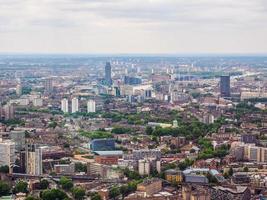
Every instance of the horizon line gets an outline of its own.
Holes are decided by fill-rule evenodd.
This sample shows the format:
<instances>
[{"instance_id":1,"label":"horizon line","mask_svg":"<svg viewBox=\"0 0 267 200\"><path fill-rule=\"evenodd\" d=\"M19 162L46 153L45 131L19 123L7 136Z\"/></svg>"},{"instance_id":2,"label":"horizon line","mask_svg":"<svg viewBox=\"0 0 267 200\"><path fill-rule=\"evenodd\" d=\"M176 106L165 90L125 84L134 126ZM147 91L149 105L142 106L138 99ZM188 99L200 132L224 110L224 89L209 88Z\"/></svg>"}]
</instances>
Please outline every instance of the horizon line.
<instances>
[{"instance_id":1,"label":"horizon line","mask_svg":"<svg viewBox=\"0 0 267 200\"><path fill-rule=\"evenodd\" d=\"M10 55L14 55L37 56L55 55L62 56L66 55L75 56L149 56L147 57L156 56L164 56L162 57L171 56L169 57L178 56L258 56L263 57L267 56L267 52L265 53L206 53L208 52L202 53L80 53L72 52L74 53L54 52L50 52L52 53L46 52L0 52L0 56Z\"/></svg>"}]
</instances>

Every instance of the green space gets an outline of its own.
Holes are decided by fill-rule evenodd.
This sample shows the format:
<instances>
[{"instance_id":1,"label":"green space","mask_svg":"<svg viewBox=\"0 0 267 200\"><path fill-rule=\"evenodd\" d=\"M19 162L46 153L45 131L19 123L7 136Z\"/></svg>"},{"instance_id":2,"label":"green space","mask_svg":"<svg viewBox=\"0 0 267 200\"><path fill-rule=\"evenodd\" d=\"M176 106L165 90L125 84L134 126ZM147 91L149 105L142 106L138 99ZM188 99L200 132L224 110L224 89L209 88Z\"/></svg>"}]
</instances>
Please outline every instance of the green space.
<instances>
[{"instance_id":1,"label":"green space","mask_svg":"<svg viewBox=\"0 0 267 200\"><path fill-rule=\"evenodd\" d=\"M109 132L103 131L89 131L89 132L87 131L81 130L79 131L80 135L81 135L88 138L93 139L109 138L113 137L111 136L113 135Z\"/></svg>"}]
</instances>

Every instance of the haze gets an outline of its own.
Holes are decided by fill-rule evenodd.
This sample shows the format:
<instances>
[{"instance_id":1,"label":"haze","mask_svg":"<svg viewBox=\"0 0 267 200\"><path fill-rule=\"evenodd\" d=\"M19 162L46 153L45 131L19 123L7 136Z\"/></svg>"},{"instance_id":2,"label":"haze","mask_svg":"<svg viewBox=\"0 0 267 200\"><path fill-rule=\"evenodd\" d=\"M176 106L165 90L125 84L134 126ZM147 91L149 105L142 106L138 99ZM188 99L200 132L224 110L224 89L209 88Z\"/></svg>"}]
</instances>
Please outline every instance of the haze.
<instances>
[{"instance_id":1,"label":"haze","mask_svg":"<svg viewBox=\"0 0 267 200\"><path fill-rule=\"evenodd\" d=\"M267 2L262 0L139 0L24 0L0 0L0 53L7 53L267 53L267 28L266 24L267 18Z\"/></svg>"}]
</instances>

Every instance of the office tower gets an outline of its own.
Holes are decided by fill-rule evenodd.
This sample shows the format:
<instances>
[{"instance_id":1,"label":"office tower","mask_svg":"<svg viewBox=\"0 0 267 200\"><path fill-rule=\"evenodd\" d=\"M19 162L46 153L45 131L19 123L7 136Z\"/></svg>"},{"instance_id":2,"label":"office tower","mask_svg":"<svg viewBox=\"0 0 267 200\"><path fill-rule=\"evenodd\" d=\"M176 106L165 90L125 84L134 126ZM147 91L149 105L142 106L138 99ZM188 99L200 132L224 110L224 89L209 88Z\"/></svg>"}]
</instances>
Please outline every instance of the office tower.
<instances>
[{"instance_id":1,"label":"office tower","mask_svg":"<svg viewBox=\"0 0 267 200\"><path fill-rule=\"evenodd\" d=\"M45 93L51 93L53 90L53 82L52 78L48 78L44 81L44 85Z\"/></svg>"},{"instance_id":2,"label":"office tower","mask_svg":"<svg viewBox=\"0 0 267 200\"><path fill-rule=\"evenodd\" d=\"M5 165L9 167L11 173L11 169L15 163L15 143L9 140L2 141L2 139L0 139L0 166L5 166Z\"/></svg>"},{"instance_id":3,"label":"office tower","mask_svg":"<svg viewBox=\"0 0 267 200\"><path fill-rule=\"evenodd\" d=\"M5 120L13 119L14 117L14 108L12 104L6 104L3 108L4 116Z\"/></svg>"},{"instance_id":4,"label":"office tower","mask_svg":"<svg viewBox=\"0 0 267 200\"><path fill-rule=\"evenodd\" d=\"M68 111L68 99L65 98L61 100L61 110L65 113L69 112Z\"/></svg>"},{"instance_id":5,"label":"office tower","mask_svg":"<svg viewBox=\"0 0 267 200\"><path fill-rule=\"evenodd\" d=\"M16 87L16 94L17 96L21 96L22 94L22 85L20 84L19 83Z\"/></svg>"},{"instance_id":6,"label":"office tower","mask_svg":"<svg viewBox=\"0 0 267 200\"><path fill-rule=\"evenodd\" d=\"M78 97L77 99L76 97L72 99L72 113L78 112L79 110L79 104Z\"/></svg>"},{"instance_id":7,"label":"office tower","mask_svg":"<svg viewBox=\"0 0 267 200\"><path fill-rule=\"evenodd\" d=\"M220 79L220 91L221 97L230 97L230 76L221 76Z\"/></svg>"},{"instance_id":8,"label":"office tower","mask_svg":"<svg viewBox=\"0 0 267 200\"><path fill-rule=\"evenodd\" d=\"M26 173L30 175L42 175L42 148L37 146L36 144L29 144L27 145L26 146L26 156L25 161L26 159Z\"/></svg>"},{"instance_id":9,"label":"office tower","mask_svg":"<svg viewBox=\"0 0 267 200\"><path fill-rule=\"evenodd\" d=\"M107 62L105 66L105 81L107 85L111 86L112 85L111 70L111 66L110 62Z\"/></svg>"},{"instance_id":10,"label":"office tower","mask_svg":"<svg viewBox=\"0 0 267 200\"><path fill-rule=\"evenodd\" d=\"M96 102L93 100L89 100L87 104L87 111L88 113L92 113L96 112Z\"/></svg>"}]
</instances>

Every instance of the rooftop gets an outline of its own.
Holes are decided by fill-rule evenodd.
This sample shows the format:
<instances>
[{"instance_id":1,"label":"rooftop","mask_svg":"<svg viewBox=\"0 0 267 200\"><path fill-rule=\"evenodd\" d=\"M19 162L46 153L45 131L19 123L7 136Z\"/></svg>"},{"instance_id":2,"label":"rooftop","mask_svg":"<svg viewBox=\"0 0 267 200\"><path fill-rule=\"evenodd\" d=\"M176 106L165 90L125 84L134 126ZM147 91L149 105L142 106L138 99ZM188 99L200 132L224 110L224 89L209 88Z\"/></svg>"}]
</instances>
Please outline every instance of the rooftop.
<instances>
[{"instance_id":1,"label":"rooftop","mask_svg":"<svg viewBox=\"0 0 267 200\"><path fill-rule=\"evenodd\" d=\"M95 154L98 155L102 156L107 155L107 156L116 155L123 155L123 151L119 150L117 151L94 151Z\"/></svg>"}]
</instances>

